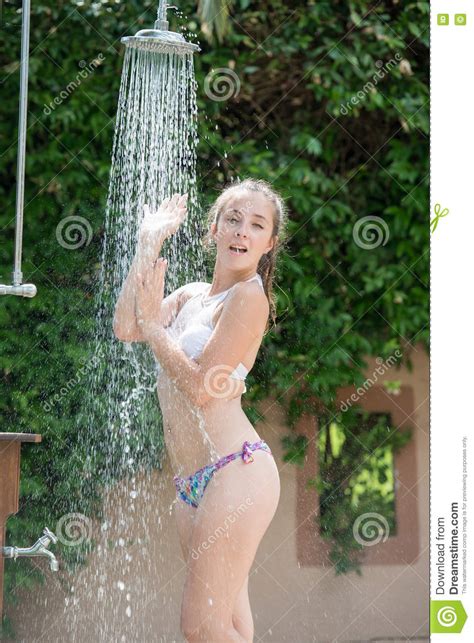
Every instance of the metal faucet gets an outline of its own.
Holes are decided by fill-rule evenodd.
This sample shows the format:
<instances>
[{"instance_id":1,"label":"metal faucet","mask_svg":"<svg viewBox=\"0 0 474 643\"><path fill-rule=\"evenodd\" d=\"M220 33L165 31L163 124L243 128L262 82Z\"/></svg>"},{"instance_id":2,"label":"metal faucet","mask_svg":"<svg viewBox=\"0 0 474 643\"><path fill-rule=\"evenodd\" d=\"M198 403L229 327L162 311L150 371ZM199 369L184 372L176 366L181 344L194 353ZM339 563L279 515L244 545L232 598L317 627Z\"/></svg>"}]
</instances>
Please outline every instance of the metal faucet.
<instances>
[{"instance_id":1,"label":"metal faucet","mask_svg":"<svg viewBox=\"0 0 474 643\"><path fill-rule=\"evenodd\" d=\"M13 546L9 547L2 547L1 552L4 558L30 557L43 556L49 558L51 571L59 571L59 564L54 554L48 548L51 542L56 545L57 541L57 537L46 526L43 531L43 535L39 538L35 544L28 548L22 548Z\"/></svg>"}]
</instances>

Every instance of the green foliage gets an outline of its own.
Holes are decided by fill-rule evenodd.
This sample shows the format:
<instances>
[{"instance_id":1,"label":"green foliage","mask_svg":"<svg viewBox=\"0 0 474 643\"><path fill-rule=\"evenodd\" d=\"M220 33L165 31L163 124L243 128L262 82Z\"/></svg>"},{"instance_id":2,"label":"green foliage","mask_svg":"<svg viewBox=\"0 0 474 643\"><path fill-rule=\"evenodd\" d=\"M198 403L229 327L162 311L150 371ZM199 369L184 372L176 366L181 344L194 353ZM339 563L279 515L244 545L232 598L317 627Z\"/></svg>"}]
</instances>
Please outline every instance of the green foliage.
<instances>
[{"instance_id":1,"label":"green foliage","mask_svg":"<svg viewBox=\"0 0 474 643\"><path fill-rule=\"evenodd\" d=\"M308 439L302 435L295 436L285 436L282 440L283 445L286 450L283 459L286 462L290 462L299 466L303 466L307 447L308 447Z\"/></svg>"},{"instance_id":2,"label":"green foliage","mask_svg":"<svg viewBox=\"0 0 474 643\"><path fill-rule=\"evenodd\" d=\"M230 0L199 0L198 8L198 12L201 22L201 29L209 42L213 43L213 34L215 34L218 42L222 44L223 39L227 32L229 27L229 6ZM244 5L247 0L243 0Z\"/></svg>"},{"instance_id":3,"label":"green foliage","mask_svg":"<svg viewBox=\"0 0 474 643\"><path fill-rule=\"evenodd\" d=\"M335 420L324 416L320 418L319 440L316 448L319 460L319 473L317 478L309 481L308 486L317 488L319 496L319 515L318 520L321 536L330 542L332 546L329 556L337 574L346 573L352 570L361 575L358 553L364 549L364 544L396 533L395 504L395 480L393 466L393 455L405 446L412 436L412 429L400 431L391 425L389 417L384 414L371 414L355 409L351 409L338 415ZM374 532L374 523L380 531L380 535ZM368 527L371 520L372 528Z\"/></svg>"},{"instance_id":4,"label":"green foliage","mask_svg":"<svg viewBox=\"0 0 474 643\"><path fill-rule=\"evenodd\" d=\"M410 342L428 343L428 227L424 219L428 204L428 3L308 2L298 3L234 1L227 38L218 46L203 42L195 61L200 116L198 182L204 210L224 184L238 177L253 176L268 180L283 194L290 211L287 241L277 269L278 324L266 338L249 383L249 400L256 402L272 393L285 407L291 427L302 413L323 408L334 414L335 392L341 386L361 382L365 355L389 356L399 347L405 363L410 364ZM2 344L0 367L5 388L0 400L2 431L32 431L43 434L43 444L23 448L21 510L8 524L7 541L21 546L34 542L46 524L53 529L60 516L76 510L89 517L99 511L100 490L80 478L83 454L78 440L76 419L83 403L83 382L76 385L48 412L44 407L89 357L87 345L93 326L93 297L101 244L114 125L123 56L120 38L154 23L157 3L48 1L32 5L23 266L24 280L36 283L39 294L30 301L3 297L0 309ZM21 15L4 3L0 59L0 157L1 226L5 237L0 250L0 282L10 283L13 247ZM85 217L93 230L89 245L69 251L57 243L56 226L70 213ZM385 244L368 251L355 244L352 231L360 218L370 215L382 218L390 231ZM206 76L219 67L234 69L241 85L227 101L212 100L204 91ZM14 600L16 588L26 587L39 575L28 562L6 563L6 601ZM185 15L176 17L169 11L170 28L198 30L197 4L188 0L179 5ZM53 101L99 53L104 61L56 106ZM378 60L386 65L398 52L402 58L372 89L363 89L378 70ZM289 439L289 461L301 460L301 441ZM350 100L362 92L356 105Z\"/></svg>"}]
</instances>

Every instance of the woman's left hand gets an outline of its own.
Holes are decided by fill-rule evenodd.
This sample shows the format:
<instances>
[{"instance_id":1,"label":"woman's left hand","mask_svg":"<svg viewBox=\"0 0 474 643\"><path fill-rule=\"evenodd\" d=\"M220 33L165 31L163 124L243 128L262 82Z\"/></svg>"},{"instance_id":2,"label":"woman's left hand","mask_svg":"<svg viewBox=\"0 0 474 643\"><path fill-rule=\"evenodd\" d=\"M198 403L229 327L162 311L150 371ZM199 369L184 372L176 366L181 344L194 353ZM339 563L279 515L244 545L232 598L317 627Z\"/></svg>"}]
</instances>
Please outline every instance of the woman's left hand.
<instances>
[{"instance_id":1,"label":"woman's left hand","mask_svg":"<svg viewBox=\"0 0 474 643\"><path fill-rule=\"evenodd\" d=\"M167 266L167 261L161 257L154 262L152 267L147 270L145 274L137 274L136 312L137 322L145 338L158 325L162 326L161 307L164 295L164 277Z\"/></svg>"}]
</instances>

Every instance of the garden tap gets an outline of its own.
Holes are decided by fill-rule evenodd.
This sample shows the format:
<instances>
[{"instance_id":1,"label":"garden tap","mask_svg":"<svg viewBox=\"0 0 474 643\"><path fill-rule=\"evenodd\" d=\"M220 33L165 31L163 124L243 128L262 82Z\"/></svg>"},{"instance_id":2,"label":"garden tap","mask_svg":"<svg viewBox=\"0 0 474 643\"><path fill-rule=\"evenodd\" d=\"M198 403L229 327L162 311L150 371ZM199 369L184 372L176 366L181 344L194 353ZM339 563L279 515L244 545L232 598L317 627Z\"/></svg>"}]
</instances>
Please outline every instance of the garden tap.
<instances>
[{"instance_id":1,"label":"garden tap","mask_svg":"<svg viewBox=\"0 0 474 643\"><path fill-rule=\"evenodd\" d=\"M46 527L45 527L42 535L35 544L27 548L22 548L13 546L1 548L3 557L8 558L29 557L44 556L49 558L51 571L59 571L59 564L54 554L48 548L48 547L52 541L55 545L57 542L57 537Z\"/></svg>"}]
</instances>

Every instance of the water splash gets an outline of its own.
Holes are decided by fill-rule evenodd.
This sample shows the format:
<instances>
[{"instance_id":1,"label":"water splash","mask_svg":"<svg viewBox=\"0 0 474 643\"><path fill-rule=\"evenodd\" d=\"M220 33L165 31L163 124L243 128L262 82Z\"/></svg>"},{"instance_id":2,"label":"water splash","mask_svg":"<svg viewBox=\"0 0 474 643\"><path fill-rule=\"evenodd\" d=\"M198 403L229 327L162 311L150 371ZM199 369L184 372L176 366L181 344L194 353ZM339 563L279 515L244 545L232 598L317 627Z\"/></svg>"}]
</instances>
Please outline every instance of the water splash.
<instances>
[{"instance_id":1,"label":"water splash","mask_svg":"<svg viewBox=\"0 0 474 643\"><path fill-rule=\"evenodd\" d=\"M167 294L183 283L205 280L204 256L200 240L202 236L196 187L197 107L192 54L161 54L127 47L123 65L113 146L109 188L105 216L102 253L97 285L93 354L101 356L89 382L78 422L84 466L84 494L95 494L99 488L103 496L102 525L96 537L95 570L97 599L93 616L107 628L112 614L119 620L124 613L130 622L145 597L144 579L146 572L137 567L147 564L147 556L140 558L134 546L145 548L150 522L158 523L151 498L143 498L147 480L137 471L157 469L163 457L162 422L156 392L156 362L150 350L145 344L121 342L114 337L112 324L116 302L135 253L144 204L155 210L164 198L174 193L188 193L188 216L178 232L165 242L161 254L168 259ZM73 641L82 606L80 600L68 614L67 628ZM146 535L129 545L131 531ZM120 480L120 493L114 492L114 506L110 505L110 494ZM139 633L134 622L135 634L145 639L153 634L144 630ZM136 511L136 502L145 502L145 511ZM105 564L111 553L114 557L114 565Z\"/></svg>"}]
</instances>

